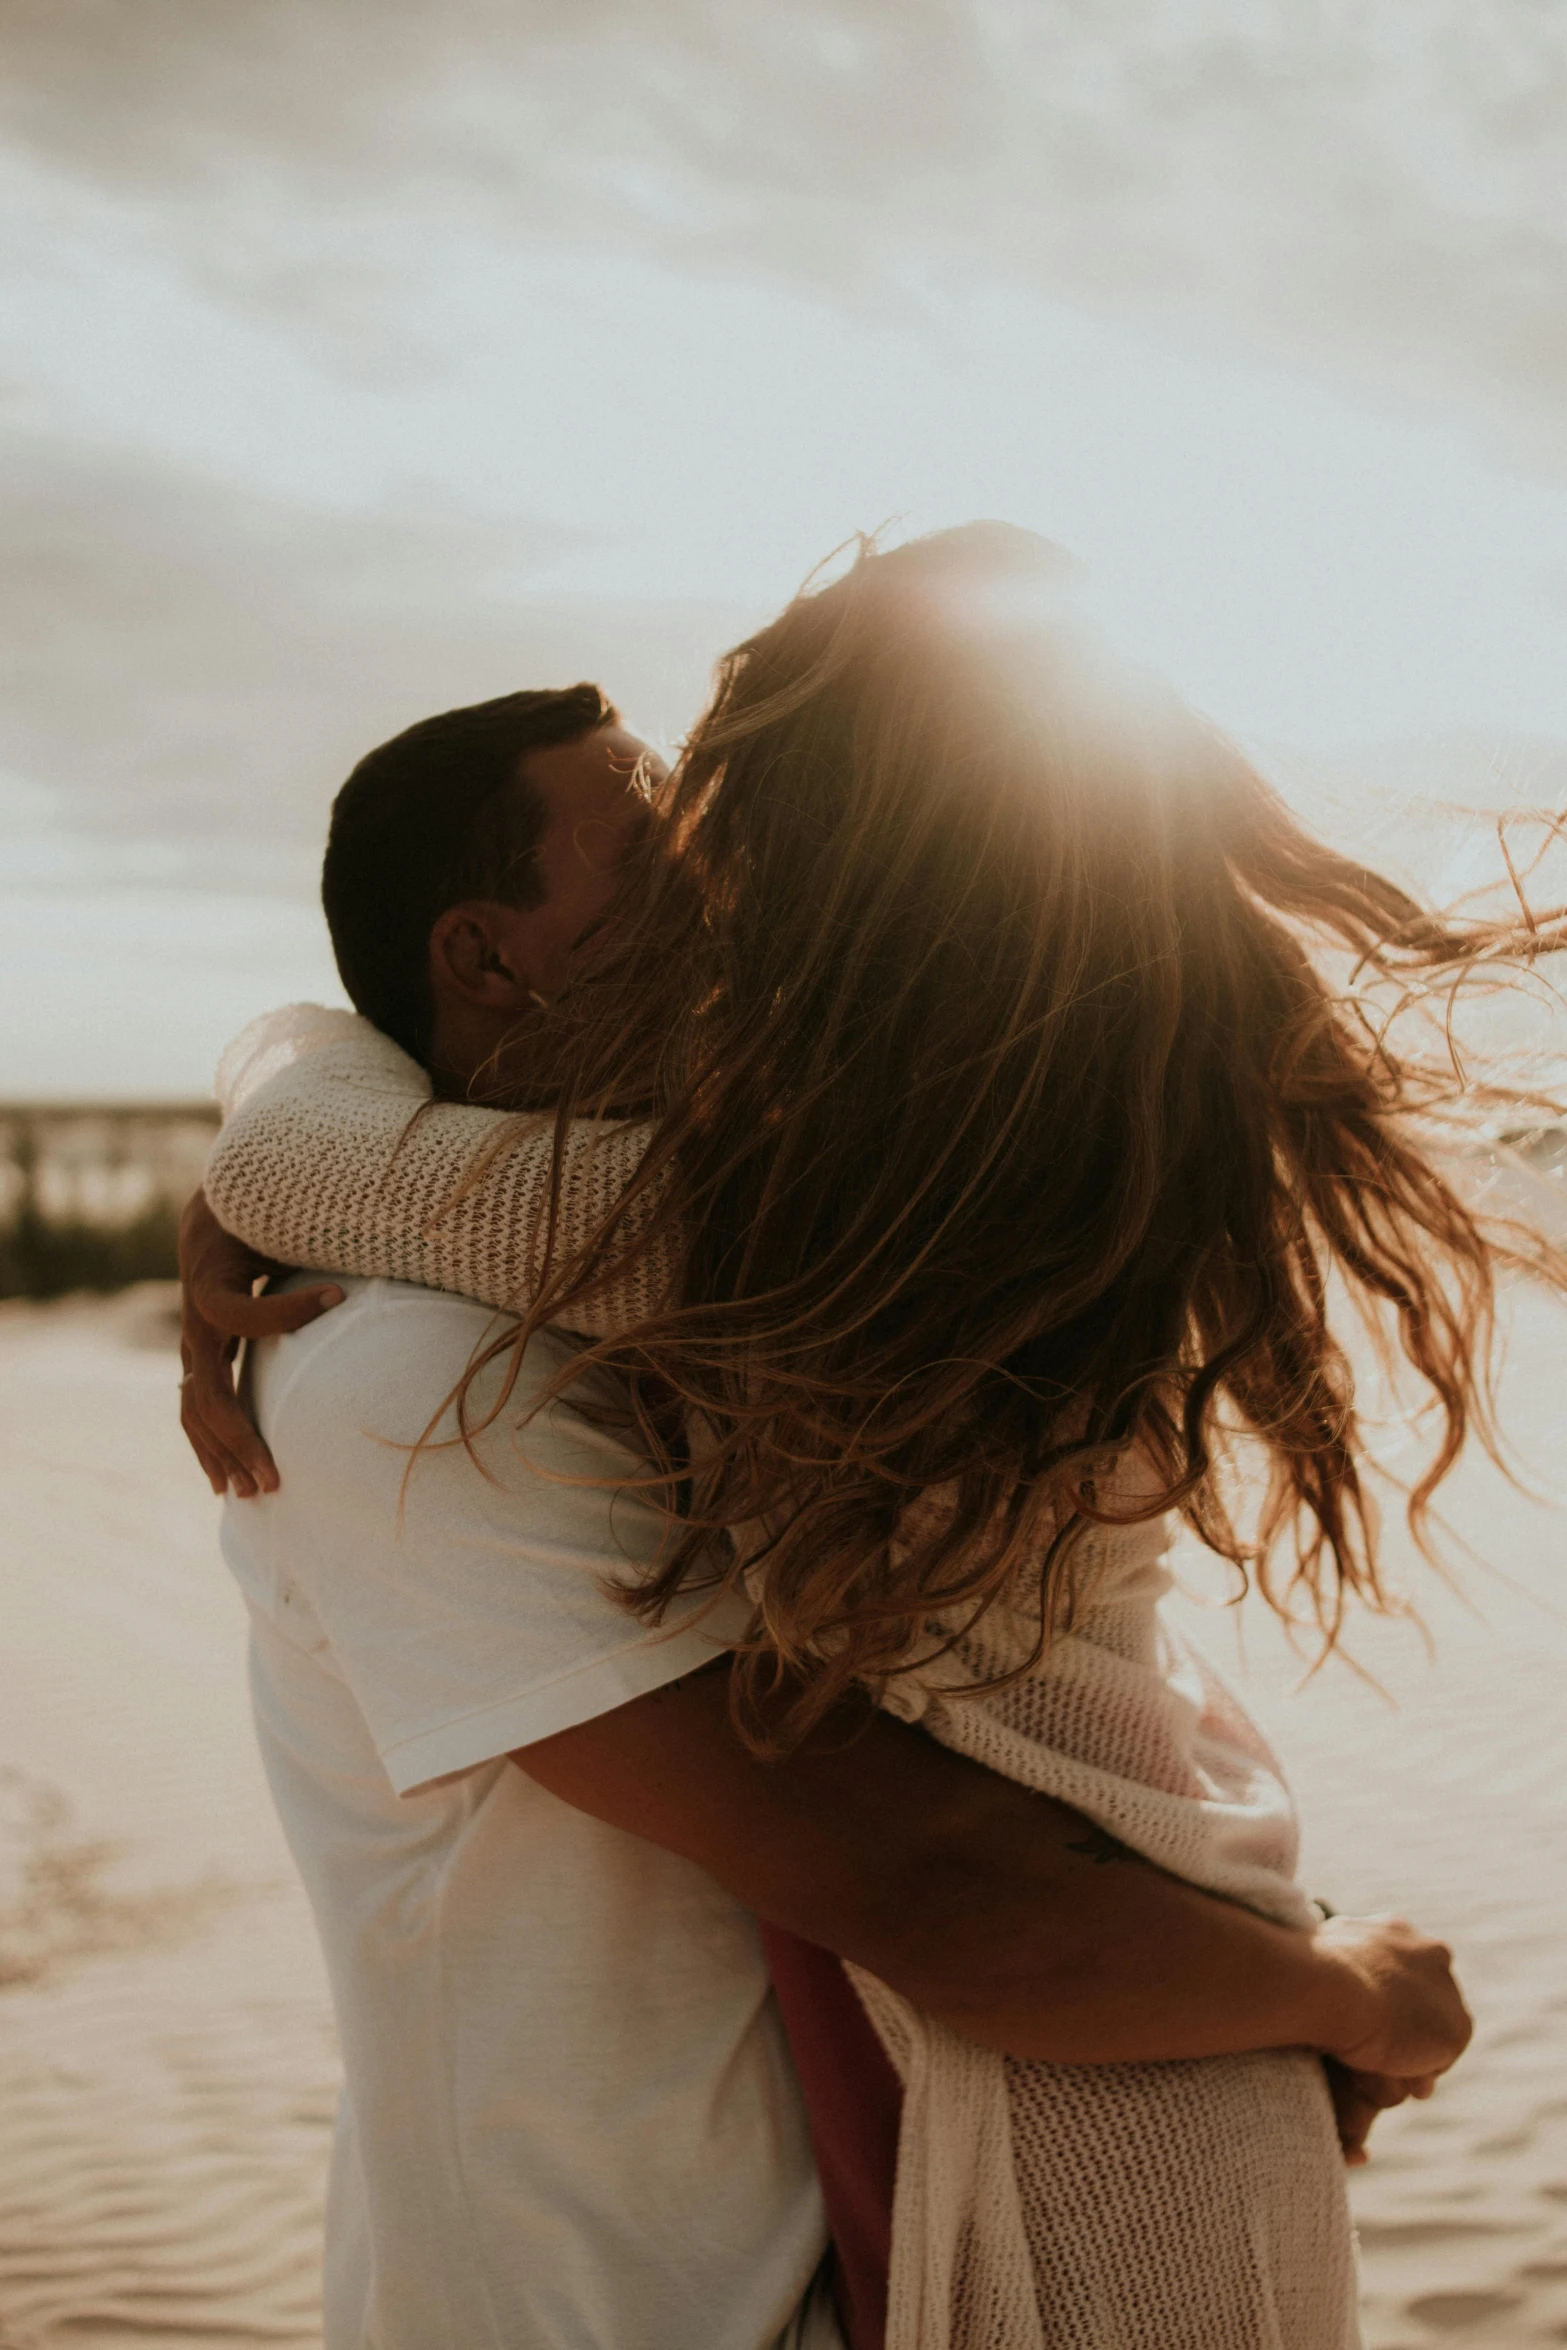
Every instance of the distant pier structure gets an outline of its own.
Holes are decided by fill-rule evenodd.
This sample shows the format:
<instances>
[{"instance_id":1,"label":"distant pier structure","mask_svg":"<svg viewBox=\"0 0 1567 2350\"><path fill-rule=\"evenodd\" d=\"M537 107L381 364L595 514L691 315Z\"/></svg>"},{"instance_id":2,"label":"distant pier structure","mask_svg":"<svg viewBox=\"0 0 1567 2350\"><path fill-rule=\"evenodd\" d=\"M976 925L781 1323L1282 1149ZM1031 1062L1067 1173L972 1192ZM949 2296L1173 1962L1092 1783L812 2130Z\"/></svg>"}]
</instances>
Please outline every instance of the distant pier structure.
<instances>
[{"instance_id":1,"label":"distant pier structure","mask_svg":"<svg viewBox=\"0 0 1567 2350\"><path fill-rule=\"evenodd\" d=\"M0 1296L45 1297L77 1289L113 1289L134 1281L170 1277L175 1272L175 1238L180 1207L199 1182L217 1125L217 1110L210 1104L0 1103Z\"/></svg>"}]
</instances>

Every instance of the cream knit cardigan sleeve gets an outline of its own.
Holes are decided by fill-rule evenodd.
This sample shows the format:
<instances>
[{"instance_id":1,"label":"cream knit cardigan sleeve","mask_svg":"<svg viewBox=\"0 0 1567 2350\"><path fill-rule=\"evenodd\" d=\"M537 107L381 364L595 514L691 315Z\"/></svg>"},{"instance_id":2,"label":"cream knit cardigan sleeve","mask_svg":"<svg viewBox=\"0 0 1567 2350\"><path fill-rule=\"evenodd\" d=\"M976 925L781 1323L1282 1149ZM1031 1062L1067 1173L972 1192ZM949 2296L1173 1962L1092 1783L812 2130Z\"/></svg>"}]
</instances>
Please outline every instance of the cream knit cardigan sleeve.
<instances>
[{"instance_id":1,"label":"cream knit cardigan sleeve","mask_svg":"<svg viewBox=\"0 0 1567 2350\"><path fill-rule=\"evenodd\" d=\"M297 1004L252 1023L222 1056L215 1086L225 1121L203 1179L209 1200L222 1225L266 1256L301 1268L392 1278L464 1294L497 1308L526 1311L542 1280L554 1132L551 1114L518 1116L434 1100L427 1072L366 1021L350 1013ZM564 1155L556 1247L562 1257L590 1238L637 1172L651 1133L643 1122L585 1121L573 1125ZM615 1274L571 1307L571 1325L589 1336L614 1336L653 1311L672 1285L675 1251L671 1241L628 1274ZM652 1196L632 1211L617 1237L616 1253L631 1247L657 1206Z\"/></svg>"}]
</instances>

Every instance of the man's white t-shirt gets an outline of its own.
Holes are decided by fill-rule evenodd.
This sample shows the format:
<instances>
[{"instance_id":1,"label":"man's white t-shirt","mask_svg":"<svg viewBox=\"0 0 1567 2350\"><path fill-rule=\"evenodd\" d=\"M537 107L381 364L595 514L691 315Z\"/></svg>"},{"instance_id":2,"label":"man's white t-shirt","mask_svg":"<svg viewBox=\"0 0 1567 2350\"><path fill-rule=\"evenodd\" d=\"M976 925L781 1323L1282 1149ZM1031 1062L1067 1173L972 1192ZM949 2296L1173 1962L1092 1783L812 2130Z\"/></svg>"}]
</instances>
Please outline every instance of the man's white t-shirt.
<instances>
[{"instance_id":1,"label":"man's white t-shirt","mask_svg":"<svg viewBox=\"0 0 1567 2350\"><path fill-rule=\"evenodd\" d=\"M370 1281L303 1333L253 1350L253 1402L281 1472L278 1494L226 1506L222 1543L253 1613L252 1686L263 1756L281 1817L317 1915L341 2034L346 2079L328 2201L326 2350L827 2350L839 2340L816 2276L828 2239L803 2110L751 1915L693 1864L566 1806L506 1759L509 1751L607 1711L708 1661L726 1642L720 1617L661 1636L605 1592L656 1551L661 1523L636 1494L566 1481L634 1474L630 1458L561 1405L517 1426L558 1355L548 1338L530 1348L511 1404L476 1444L486 1475L460 1446L408 1454L495 1322L467 1300Z\"/></svg>"}]
</instances>

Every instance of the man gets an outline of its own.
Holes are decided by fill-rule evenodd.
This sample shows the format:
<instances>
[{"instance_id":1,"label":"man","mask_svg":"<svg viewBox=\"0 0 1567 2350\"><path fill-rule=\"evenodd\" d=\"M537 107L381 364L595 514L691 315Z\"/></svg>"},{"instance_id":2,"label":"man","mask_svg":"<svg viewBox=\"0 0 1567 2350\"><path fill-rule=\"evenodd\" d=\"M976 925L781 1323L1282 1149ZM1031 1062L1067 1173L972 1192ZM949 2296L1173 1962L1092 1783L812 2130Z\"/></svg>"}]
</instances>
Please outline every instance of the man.
<instances>
[{"instance_id":1,"label":"man","mask_svg":"<svg viewBox=\"0 0 1567 2350\"><path fill-rule=\"evenodd\" d=\"M893 1721L846 1709L781 1765L757 1762L732 1733L722 1650L738 1626L693 1606L656 1633L636 1624L607 1589L654 1557L660 1522L632 1492L606 1495L604 1437L560 1407L513 1433L528 1393L466 1450L416 1446L490 1325L484 1310L435 1293L369 1282L321 1318L337 1286L252 1301L254 1263L195 1204L188 1220L187 1429L214 1483L256 1498L227 1514L224 1548L253 1608L257 1720L273 1786L321 1925L344 2042L346 2092L329 2208L328 2346L534 2343L741 2350L836 2339L816 2274L827 2241L801 2103L769 1991L753 1912L819 1949L856 1959L955 2028L1014 2054L1085 2062L1307 2043L1408 2078L1449 2062L1465 2030L1442 1950L1403 1929L1344 1928L1314 1940L1284 1932L1142 1865L1107 1869L1082 1817L981 1770ZM324 889L344 982L363 1011L431 1070L445 1093L498 1098L525 1086L525 1008L563 985L646 819L635 743L594 688L516 697L424 723L360 764L335 808ZM227 1334L292 1331L287 1343L258 1349L253 1387L263 1443L235 1409L223 1359ZM541 1339L523 1367L537 1388L560 1357ZM858 2350L877 2319L853 2305Z\"/></svg>"}]
</instances>

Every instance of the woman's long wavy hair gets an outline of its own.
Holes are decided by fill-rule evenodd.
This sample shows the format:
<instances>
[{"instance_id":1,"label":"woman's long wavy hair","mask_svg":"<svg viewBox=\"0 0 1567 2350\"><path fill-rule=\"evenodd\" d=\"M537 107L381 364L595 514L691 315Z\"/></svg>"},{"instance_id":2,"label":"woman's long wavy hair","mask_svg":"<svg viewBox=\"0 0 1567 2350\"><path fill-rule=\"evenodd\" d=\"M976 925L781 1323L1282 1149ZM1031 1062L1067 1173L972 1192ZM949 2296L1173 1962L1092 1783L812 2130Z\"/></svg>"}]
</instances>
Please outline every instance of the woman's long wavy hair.
<instances>
[{"instance_id":1,"label":"woman's long wavy hair","mask_svg":"<svg viewBox=\"0 0 1567 2350\"><path fill-rule=\"evenodd\" d=\"M859 557L724 659L711 704L657 800L655 851L583 978L551 1014L561 1119L643 1106L654 1137L634 1187L581 1253L556 1261L519 1343L639 1253L676 1243L681 1273L667 1309L576 1358L557 1384L602 1364L624 1375L653 1486L670 1500L669 1543L632 1604L655 1621L679 1589L750 1569L756 1604L747 1703L782 1665L801 1675L795 1733L855 1683L877 1692L915 1652L1007 1601L1030 1609L1042 1644L1070 1614L1077 1535L1112 1514L1107 1466L1135 1445L1154 1477L1136 1515L1172 1508L1282 1612L1336 1639L1348 1594L1384 1606L1352 1369L1329 1300L1358 1304L1417 1375L1430 1412L1431 1456L1408 1497L1415 1530L1471 1430L1491 1439L1488 1375L1495 1269L1508 1262L1560 1263L1466 1206L1433 1146L1437 1120L1476 1129L1485 1110L1442 1038L1396 1052L1383 1020L1391 996L1443 998L1462 977L1529 961L1567 941L1563 911L1438 918L1387 879L1315 841L1233 746L1167 692L1116 667L1071 610L1054 549L1025 532L985 523ZM1265 1465L1259 1505L1239 1524L1226 1464L1239 1437ZM907 1505L935 1488L951 1506L911 1521Z\"/></svg>"}]
</instances>

